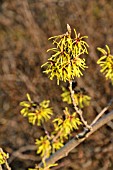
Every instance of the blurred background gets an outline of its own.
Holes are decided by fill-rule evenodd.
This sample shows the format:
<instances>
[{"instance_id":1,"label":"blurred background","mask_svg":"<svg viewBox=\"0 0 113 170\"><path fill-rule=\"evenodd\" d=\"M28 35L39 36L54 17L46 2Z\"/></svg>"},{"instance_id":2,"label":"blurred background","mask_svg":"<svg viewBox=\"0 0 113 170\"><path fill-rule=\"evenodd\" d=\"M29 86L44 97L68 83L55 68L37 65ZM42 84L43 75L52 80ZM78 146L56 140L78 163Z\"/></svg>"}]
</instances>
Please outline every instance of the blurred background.
<instances>
[{"instance_id":1,"label":"blurred background","mask_svg":"<svg viewBox=\"0 0 113 170\"><path fill-rule=\"evenodd\" d=\"M86 69L84 77L77 79L79 87L84 87L92 99L90 106L84 109L84 115L90 124L94 118L107 104L113 94L113 88L109 80L106 81L104 76L99 72L100 68L96 63L101 54L97 51L97 47L104 47L107 43L111 49L111 53L113 54L113 1L111 0L34 0L1 0L0 3L0 145L10 156L9 163L13 170L24 170L29 167L33 167L36 163L40 162L40 157L36 154L35 139L44 134L43 129L39 128L28 123L27 119L23 118L20 114L20 108L19 103L26 99L26 93L29 93L34 100L39 102L45 99L50 99L55 115L60 115L65 106L61 99L61 86L56 85L56 80L50 81L46 75L42 73L41 65L46 62L50 54L46 52L51 46L51 42L48 41L48 38L54 35L65 33L67 22L73 30L74 28L83 35L88 35L87 43L89 44L89 55L85 56L87 61L88 69ZM53 169L68 170L113 170L113 125L111 124L110 126L106 125L70 153L69 156L59 161L59 165ZM60 85L63 85L62 81Z\"/></svg>"}]
</instances>

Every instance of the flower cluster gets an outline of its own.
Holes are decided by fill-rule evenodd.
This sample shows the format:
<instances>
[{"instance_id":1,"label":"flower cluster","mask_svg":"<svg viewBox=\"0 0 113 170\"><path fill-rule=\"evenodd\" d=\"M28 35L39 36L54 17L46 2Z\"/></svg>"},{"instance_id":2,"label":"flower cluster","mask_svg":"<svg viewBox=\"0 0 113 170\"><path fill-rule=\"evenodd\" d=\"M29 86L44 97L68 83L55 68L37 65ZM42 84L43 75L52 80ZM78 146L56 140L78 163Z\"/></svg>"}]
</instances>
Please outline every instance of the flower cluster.
<instances>
[{"instance_id":1,"label":"flower cluster","mask_svg":"<svg viewBox=\"0 0 113 170\"><path fill-rule=\"evenodd\" d=\"M74 90L74 99L76 104L79 108L83 108L84 106L88 106L90 102L91 98L90 96L86 95L84 90L82 88L78 90ZM68 90L64 87L62 87L63 94L62 92L61 96L63 101L69 103L67 104L72 104L72 99L71 98L70 91Z\"/></svg>"},{"instance_id":2,"label":"flower cluster","mask_svg":"<svg viewBox=\"0 0 113 170\"><path fill-rule=\"evenodd\" d=\"M50 102L49 100L45 100L39 104L37 102L33 102L30 97L28 93L27 95L28 101L23 101L19 104L24 107L21 111L21 114L26 117L28 117L29 122L33 124L33 125L36 124L39 126L45 121L46 121L51 118L51 116L53 113L51 108L49 108L49 104Z\"/></svg>"},{"instance_id":3,"label":"flower cluster","mask_svg":"<svg viewBox=\"0 0 113 170\"><path fill-rule=\"evenodd\" d=\"M101 67L101 70L100 71L104 74L105 74L106 79L110 79L113 85L113 55L110 54L110 49L106 44L106 49L108 50L105 50L101 48L96 48L104 55L97 61L97 65L98 63Z\"/></svg>"},{"instance_id":4,"label":"flower cluster","mask_svg":"<svg viewBox=\"0 0 113 170\"><path fill-rule=\"evenodd\" d=\"M62 133L60 134L60 138L65 138L63 137L67 138L67 137L73 130L77 130L79 125L80 125L82 124L79 118L76 117L76 112L75 112L72 114L70 114L68 108L66 107L64 111L64 114L65 118L56 118L54 121L55 131L59 132L61 131Z\"/></svg>"},{"instance_id":5,"label":"flower cluster","mask_svg":"<svg viewBox=\"0 0 113 170\"><path fill-rule=\"evenodd\" d=\"M39 137L41 138L40 139L36 139L36 143L34 144L36 144L38 149L37 150L37 154L40 154L43 159L46 159L47 158L53 153L57 150L61 148L62 146L63 148L63 141L62 141L58 138L59 139L55 139L55 137L52 133L49 139L47 136L42 137L44 136Z\"/></svg>"},{"instance_id":6,"label":"flower cluster","mask_svg":"<svg viewBox=\"0 0 113 170\"><path fill-rule=\"evenodd\" d=\"M56 36L49 38L49 40L53 39L53 45L54 43L55 47L48 50L53 52L52 56L50 57L46 63L42 65L42 67L46 65L47 68L46 69L44 72L44 73L49 74L49 78L52 80L56 75L57 79L57 83L58 85L60 80L61 80L65 82L66 81L74 79L74 77L79 77L84 74L82 74L82 69L83 71L86 67L87 68L84 58L81 58L81 55L85 53L88 54L87 47L88 49L88 45L84 40L84 38L87 38L87 36L80 36L80 32L78 35L75 29L74 30L75 37L73 38L72 39L71 33L71 29L69 25L67 23L67 31L65 34Z\"/></svg>"},{"instance_id":7,"label":"flower cluster","mask_svg":"<svg viewBox=\"0 0 113 170\"><path fill-rule=\"evenodd\" d=\"M78 126L81 125L80 119L76 117L76 113L75 112L72 114L69 113L68 108L65 108L64 113L64 117L60 118L57 118L53 120L53 125L54 129L48 137L47 133L43 138L41 135L40 139L36 139L36 144L38 148L37 153L40 154L43 159L45 159L49 157L54 152L64 146L64 139L68 139L68 137L72 131L78 129ZM50 118L50 117L53 113L51 108L49 108L49 101L45 101L45 100L39 104L35 102L32 101L29 94L27 94L27 97L28 101L24 101L20 103L20 105L25 108L22 108L21 113L23 116L28 117L29 122L33 124L33 125L36 124L40 126L41 125Z\"/></svg>"},{"instance_id":8,"label":"flower cluster","mask_svg":"<svg viewBox=\"0 0 113 170\"><path fill-rule=\"evenodd\" d=\"M5 153L2 149L1 147L0 150L0 165L1 165L5 163L6 163L6 161L9 157L9 155Z\"/></svg>"},{"instance_id":9,"label":"flower cluster","mask_svg":"<svg viewBox=\"0 0 113 170\"><path fill-rule=\"evenodd\" d=\"M37 154L40 154L42 158L43 157L45 156L45 158L48 158L50 156L51 150L51 145L49 140L47 136L42 137L41 135L40 139L36 139L36 143L35 143L38 147Z\"/></svg>"},{"instance_id":10,"label":"flower cluster","mask_svg":"<svg viewBox=\"0 0 113 170\"><path fill-rule=\"evenodd\" d=\"M79 119L79 118L76 117L76 113L75 112L72 114L69 113L68 108L65 108L64 113L64 117L66 118L57 118L53 120L54 129L53 133L52 131L49 137L47 135L43 137L41 135L40 139L36 139L36 144L38 148L37 153L41 155L41 157L45 158L45 159L47 158L53 153L57 150L61 148L62 146L63 148L64 143L64 139L68 139L69 136L73 130L77 130L79 125L81 125L82 124Z\"/></svg>"}]
</instances>

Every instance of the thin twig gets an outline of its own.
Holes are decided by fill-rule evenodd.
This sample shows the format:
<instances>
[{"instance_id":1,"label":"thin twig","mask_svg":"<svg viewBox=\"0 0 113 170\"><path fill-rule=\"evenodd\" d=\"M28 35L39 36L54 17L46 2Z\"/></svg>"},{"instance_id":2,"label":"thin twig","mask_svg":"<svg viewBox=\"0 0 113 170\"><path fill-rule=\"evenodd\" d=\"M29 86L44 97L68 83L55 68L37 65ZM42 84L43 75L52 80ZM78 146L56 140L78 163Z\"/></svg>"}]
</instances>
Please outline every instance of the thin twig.
<instances>
[{"instance_id":1,"label":"thin twig","mask_svg":"<svg viewBox=\"0 0 113 170\"><path fill-rule=\"evenodd\" d=\"M28 160L30 160L37 161L38 159L39 158L32 155L25 154L25 152L29 151L33 151L31 150L36 151L37 147L34 145L25 145L27 146L23 146L21 147L17 150L13 152L9 158L9 161L8 162L10 163L17 157L21 159ZM23 153L24 151L24 155Z\"/></svg>"},{"instance_id":2,"label":"thin twig","mask_svg":"<svg viewBox=\"0 0 113 170\"><path fill-rule=\"evenodd\" d=\"M1 164L0 165L0 170L3 170Z\"/></svg>"},{"instance_id":3,"label":"thin twig","mask_svg":"<svg viewBox=\"0 0 113 170\"><path fill-rule=\"evenodd\" d=\"M103 115L108 109L111 105L113 102L113 97L108 104L96 117L93 121L90 126L91 126L97 122Z\"/></svg>"},{"instance_id":4,"label":"thin twig","mask_svg":"<svg viewBox=\"0 0 113 170\"><path fill-rule=\"evenodd\" d=\"M60 135L61 137L62 132L62 128L56 135L53 139L52 142L55 142L59 137Z\"/></svg>"},{"instance_id":5,"label":"thin twig","mask_svg":"<svg viewBox=\"0 0 113 170\"><path fill-rule=\"evenodd\" d=\"M69 81L69 88L71 95L72 102L74 106L75 111L76 111L79 116L81 121L83 124L87 129L91 129L91 126L86 123L88 122L84 120L82 110L77 107L74 97L74 92L72 88L72 81Z\"/></svg>"},{"instance_id":6,"label":"thin twig","mask_svg":"<svg viewBox=\"0 0 113 170\"><path fill-rule=\"evenodd\" d=\"M49 141L50 139L51 141L51 137L44 123L42 125L45 133L47 136Z\"/></svg>"},{"instance_id":7,"label":"thin twig","mask_svg":"<svg viewBox=\"0 0 113 170\"><path fill-rule=\"evenodd\" d=\"M7 170L11 170L11 169L7 161L7 159L5 163Z\"/></svg>"},{"instance_id":8,"label":"thin twig","mask_svg":"<svg viewBox=\"0 0 113 170\"><path fill-rule=\"evenodd\" d=\"M0 150L1 154L2 153L4 161L5 167L6 165L7 170L11 170L11 169L7 161L7 157L5 156L4 155L3 149L1 147ZM0 170L2 170L2 166L0 166Z\"/></svg>"}]
</instances>

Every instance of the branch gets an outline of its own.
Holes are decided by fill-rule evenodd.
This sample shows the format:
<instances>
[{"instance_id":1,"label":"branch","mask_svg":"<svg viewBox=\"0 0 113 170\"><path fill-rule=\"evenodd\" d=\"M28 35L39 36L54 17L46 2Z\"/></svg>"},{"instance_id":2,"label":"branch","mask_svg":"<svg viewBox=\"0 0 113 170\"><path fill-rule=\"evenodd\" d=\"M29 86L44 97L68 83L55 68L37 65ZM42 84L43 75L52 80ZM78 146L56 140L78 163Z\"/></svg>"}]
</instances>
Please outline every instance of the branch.
<instances>
[{"instance_id":1,"label":"branch","mask_svg":"<svg viewBox=\"0 0 113 170\"><path fill-rule=\"evenodd\" d=\"M91 126L86 123L88 122L84 120L82 110L77 107L74 97L74 92L72 88L72 82L70 79L69 84L69 88L71 95L72 102L75 110L79 116L81 121L83 124L87 129L91 129Z\"/></svg>"},{"instance_id":2,"label":"branch","mask_svg":"<svg viewBox=\"0 0 113 170\"><path fill-rule=\"evenodd\" d=\"M106 112L113 102L113 98L111 98L110 102L108 104L97 116L93 121L91 124L91 126L97 122L100 118L101 117L102 117L105 112Z\"/></svg>"},{"instance_id":3,"label":"branch","mask_svg":"<svg viewBox=\"0 0 113 170\"><path fill-rule=\"evenodd\" d=\"M101 118L94 124L93 124L90 132L85 135L86 136L80 139L77 139L77 137L75 137L72 139L59 150L53 154L45 161L47 167L49 164L53 164L62 158L67 156L71 150L72 150L85 140L92 134L102 127L102 126L106 124L111 120L113 119L113 110L110 112L106 115L105 115ZM39 167L43 167L43 163L42 162L37 166Z\"/></svg>"},{"instance_id":4,"label":"branch","mask_svg":"<svg viewBox=\"0 0 113 170\"><path fill-rule=\"evenodd\" d=\"M26 145L28 146L23 146L21 147L17 150L13 152L9 158L8 162L10 163L16 158L18 158L26 160L30 160L37 161L38 160L35 156L27 154L24 153L28 151L32 151L36 150L36 146L32 145Z\"/></svg>"},{"instance_id":5,"label":"branch","mask_svg":"<svg viewBox=\"0 0 113 170\"><path fill-rule=\"evenodd\" d=\"M3 170L1 164L0 165L0 170Z\"/></svg>"},{"instance_id":6,"label":"branch","mask_svg":"<svg viewBox=\"0 0 113 170\"><path fill-rule=\"evenodd\" d=\"M3 157L4 163L2 164L5 164L7 170L11 170L11 169L7 161L8 156L4 156L4 153L1 147L0 150L0 151ZM0 170L2 170L2 165L0 163Z\"/></svg>"}]
</instances>

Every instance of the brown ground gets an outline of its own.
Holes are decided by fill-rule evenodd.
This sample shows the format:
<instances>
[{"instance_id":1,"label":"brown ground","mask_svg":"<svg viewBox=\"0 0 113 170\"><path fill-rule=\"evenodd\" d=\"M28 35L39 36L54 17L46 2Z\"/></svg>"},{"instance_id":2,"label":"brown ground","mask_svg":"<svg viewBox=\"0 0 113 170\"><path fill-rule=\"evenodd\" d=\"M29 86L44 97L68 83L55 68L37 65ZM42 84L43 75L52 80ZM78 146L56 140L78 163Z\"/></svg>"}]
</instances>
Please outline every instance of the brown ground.
<instances>
[{"instance_id":1,"label":"brown ground","mask_svg":"<svg viewBox=\"0 0 113 170\"><path fill-rule=\"evenodd\" d=\"M87 64L90 68L86 70L84 77L78 80L78 84L86 89L92 98L91 106L85 109L85 118L90 122L101 110L108 102L113 94L111 83L105 80L104 76L99 71L100 68L96 64L99 54L96 48L99 47L104 47L107 43L111 48L111 53L113 54L112 44L113 45L113 0L27 0L1 0L0 3L0 78L0 147L10 154L9 162L13 170L24 170L30 167L34 167L34 164L40 161L40 157L36 155L35 147L33 146L36 138L43 134L43 130L29 124L27 120L20 115L20 109L19 102L26 98L26 93L30 93L33 98L38 101L42 101L44 99L50 99L52 107L53 107L56 114L61 114L63 106L66 105L61 102L61 87L56 85L56 81L50 81L46 75L42 74L41 65L46 61L49 56L46 51L51 45L48 39L51 36L64 33L66 29L67 22L73 28L74 28L83 35L88 35L88 40L87 41L90 46L89 51L89 56L87 56ZM70 153L70 155L59 162L59 166L57 168L61 170L106 170L113 170L113 129L107 125L93 135L86 141Z\"/></svg>"}]
</instances>

